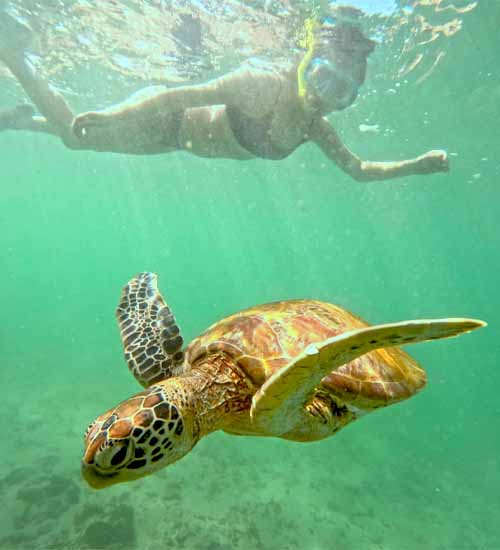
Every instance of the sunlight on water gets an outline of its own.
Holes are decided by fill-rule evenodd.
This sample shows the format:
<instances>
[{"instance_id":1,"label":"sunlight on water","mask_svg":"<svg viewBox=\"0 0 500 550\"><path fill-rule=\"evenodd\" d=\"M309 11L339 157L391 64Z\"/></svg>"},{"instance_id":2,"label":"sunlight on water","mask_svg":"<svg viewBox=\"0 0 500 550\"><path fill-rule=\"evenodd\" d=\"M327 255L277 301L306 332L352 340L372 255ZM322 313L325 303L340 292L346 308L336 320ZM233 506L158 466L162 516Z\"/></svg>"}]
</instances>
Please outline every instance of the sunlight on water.
<instances>
[{"instance_id":1,"label":"sunlight on water","mask_svg":"<svg viewBox=\"0 0 500 550\"><path fill-rule=\"evenodd\" d=\"M397 7L397 3L393 0L355 0L350 2L341 2L341 4L346 5L350 5L357 8L361 9L367 14L390 14L396 11ZM338 3L336 2L331 2L332 6Z\"/></svg>"}]
</instances>

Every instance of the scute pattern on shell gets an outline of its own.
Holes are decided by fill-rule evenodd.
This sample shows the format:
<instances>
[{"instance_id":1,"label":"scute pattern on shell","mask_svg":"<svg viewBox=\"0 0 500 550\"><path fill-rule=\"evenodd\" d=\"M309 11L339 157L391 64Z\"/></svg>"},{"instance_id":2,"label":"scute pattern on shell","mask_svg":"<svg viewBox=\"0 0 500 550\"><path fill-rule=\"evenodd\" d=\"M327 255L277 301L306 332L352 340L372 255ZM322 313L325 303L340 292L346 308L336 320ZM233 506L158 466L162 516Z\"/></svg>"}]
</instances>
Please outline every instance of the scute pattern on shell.
<instances>
[{"instance_id":1,"label":"scute pattern on shell","mask_svg":"<svg viewBox=\"0 0 500 550\"><path fill-rule=\"evenodd\" d=\"M256 385L260 386L276 371L286 365L304 350L309 344L322 341L354 329L369 326L362 319L335 305L313 300L293 300L272 303L250 308L217 322L192 342L186 350L187 364L192 366L211 353L223 351L236 360L239 365ZM356 406L374 408L405 399L424 387L426 380L425 373L411 357L398 348L388 348L371 352L343 366L323 379L322 387L343 400Z\"/></svg>"}]
</instances>

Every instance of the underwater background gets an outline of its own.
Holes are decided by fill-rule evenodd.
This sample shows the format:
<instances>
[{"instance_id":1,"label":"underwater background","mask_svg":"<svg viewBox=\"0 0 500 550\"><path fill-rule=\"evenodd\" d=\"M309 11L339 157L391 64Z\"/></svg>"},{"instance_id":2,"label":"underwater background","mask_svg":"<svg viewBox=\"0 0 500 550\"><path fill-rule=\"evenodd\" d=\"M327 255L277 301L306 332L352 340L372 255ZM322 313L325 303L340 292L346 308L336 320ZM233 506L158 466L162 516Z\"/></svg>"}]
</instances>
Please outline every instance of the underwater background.
<instances>
[{"instance_id":1,"label":"underwater background","mask_svg":"<svg viewBox=\"0 0 500 550\"><path fill-rule=\"evenodd\" d=\"M55 138L25 133L0 133L1 183L0 245L2 298L0 314L1 388L0 549L183 549L482 550L500 548L500 414L499 321L500 230L499 145L500 64L498 60L499 1L482 1L464 18L462 31L448 41L439 69L420 84L404 86L396 93L371 93L354 107L331 118L350 148L362 157L377 160L413 157L435 147L450 152L450 173L368 184L356 183L328 162L318 149L306 144L283 162L206 160L180 153L144 158L68 150ZM96 415L140 389L124 364L114 312L122 286L139 270L159 273L160 287L176 316L186 343L219 318L254 304L290 298L316 298L337 303L374 323L426 317L468 316L487 320L488 328L460 338L408 347L428 372L428 388L409 401L375 412L326 441L304 444L215 433L200 442L183 460L149 478L97 492L88 488L79 475L83 432ZM383 60L375 59L368 75L368 88L377 82L377 69ZM0 93L3 108L15 103L12 95ZM92 98L81 97L80 108L95 108ZM379 125L381 131L359 131L360 124Z\"/></svg>"}]
</instances>

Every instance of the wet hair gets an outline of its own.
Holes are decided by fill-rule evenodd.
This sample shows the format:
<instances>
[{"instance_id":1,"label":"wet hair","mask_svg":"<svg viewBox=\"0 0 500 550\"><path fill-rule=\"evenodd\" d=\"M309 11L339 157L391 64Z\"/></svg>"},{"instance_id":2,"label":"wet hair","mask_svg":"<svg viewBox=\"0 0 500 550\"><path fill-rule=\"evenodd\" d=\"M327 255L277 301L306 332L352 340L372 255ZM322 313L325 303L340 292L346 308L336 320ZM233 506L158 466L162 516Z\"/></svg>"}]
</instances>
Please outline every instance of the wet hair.
<instances>
[{"instance_id":1,"label":"wet hair","mask_svg":"<svg viewBox=\"0 0 500 550\"><path fill-rule=\"evenodd\" d=\"M314 52L314 56L326 57L334 51L340 51L349 55L357 56L365 58L374 50L377 43L366 37L362 30L359 26L340 22L336 24L324 23L316 29L316 42Z\"/></svg>"}]
</instances>

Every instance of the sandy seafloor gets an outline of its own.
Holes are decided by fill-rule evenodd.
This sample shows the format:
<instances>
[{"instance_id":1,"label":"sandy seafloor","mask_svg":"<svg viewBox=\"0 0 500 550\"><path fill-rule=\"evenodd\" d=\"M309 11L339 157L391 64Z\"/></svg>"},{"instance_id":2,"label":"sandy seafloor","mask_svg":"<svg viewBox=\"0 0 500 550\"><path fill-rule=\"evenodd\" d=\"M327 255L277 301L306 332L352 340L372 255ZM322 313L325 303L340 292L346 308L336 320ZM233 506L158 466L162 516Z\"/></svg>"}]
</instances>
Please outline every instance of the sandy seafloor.
<instances>
[{"instance_id":1,"label":"sandy seafloor","mask_svg":"<svg viewBox=\"0 0 500 550\"><path fill-rule=\"evenodd\" d=\"M36 405L20 407L14 398L7 404L21 413L8 429L17 435L7 448L16 447L4 462L5 473L0 483L3 498L1 548L116 548L248 549L287 548L383 549L391 548L473 549L496 548L499 528L492 523L497 495L493 485L497 475L496 458L484 459L485 452L495 452L476 437L470 439L470 455L442 451L448 444L449 426L428 426L411 434L405 428L405 424L418 422L408 407L385 411L339 435L329 442L305 446L277 441L231 437L217 434L203 442L184 460L163 473L130 486L117 487L104 492L91 492L79 479L77 469L81 431L81 407L72 408L68 397L75 394L72 385L62 384L36 397ZM58 413L58 429L55 433L56 418L44 423L44 411L53 410L55 402L65 406ZM37 426L34 436L23 437L23 430ZM95 393L105 401L104 390ZM22 386L22 392L36 391ZM478 465L477 451L483 456Z\"/></svg>"},{"instance_id":2,"label":"sandy seafloor","mask_svg":"<svg viewBox=\"0 0 500 550\"><path fill-rule=\"evenodd\" d=\"M79 457L77 446L65 455L61 453L71 440L78 441L81 414L61 412L61 431L55 436L51 427L43 428L26 442L18 441L19 448L4 463L8 471L0 483L3 499L1 548L181 548L192 549L309 548L368 549L407 548L464 549L496 548L499 531L490 523L495 510L484 510L478 498L478 491L483 493L482 503L495 500L494 489L485 479L497 476L493 462L475 468L463 457L443 456L439 443L423 447L403 426L409 415L401 407L389 422L389 411L372 420L372 429L353 428L338 436L337 441L305 447L280 442L231 438L217 434L202 444L185 460L164 473L133 486L95 493L85 488L74 470ZM27 406L18 425L18 433L28 425L41 424L43 415ZM45 410L51 409L60 392L49 391L37 404Z\"/></svg>"},{"instance_id":3,"label":"sandy seafloor","mask_svg":"<svg viewBox=\"0 0 500 550\"><path fill-rule=\"evenodd\" d=\"M0 134L2 213L0 217L1 271L0 347L2 368L0 372L0 549L165 549L492 550L500 547L500 431L498 326L500 319L498 275L500 266L498 130L493 122L500 101L500 73L490 33L495 15L482 6L468 20L468 25L451 46L440 71L420 87L408 87L396 97L372 99L333 119L348 144L362 156L377 159L410 157L432 148L446 147L453 154L450 174L367 185L353 183L308 145L283 162L211 162L179 154L151 159L69 152L52 138L22 134ZM375 323L416 317L471 316L488 320L489 328L456 340L423 344L408 349L428 370L429 387L414 399L366 417L329 440L309 445L215 434L200 443L184 460L148 479L95 493L84 484L79 473L83 431L96 415L139 389L124 365L113 314L121 286L138 270L158 271L161 286L188 340L222 316L253 304L293 297L311 297L337 302ZM358 132L359 123L379 124L392 131L377 136Z\"/></svg>"}]
</instances>

